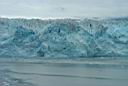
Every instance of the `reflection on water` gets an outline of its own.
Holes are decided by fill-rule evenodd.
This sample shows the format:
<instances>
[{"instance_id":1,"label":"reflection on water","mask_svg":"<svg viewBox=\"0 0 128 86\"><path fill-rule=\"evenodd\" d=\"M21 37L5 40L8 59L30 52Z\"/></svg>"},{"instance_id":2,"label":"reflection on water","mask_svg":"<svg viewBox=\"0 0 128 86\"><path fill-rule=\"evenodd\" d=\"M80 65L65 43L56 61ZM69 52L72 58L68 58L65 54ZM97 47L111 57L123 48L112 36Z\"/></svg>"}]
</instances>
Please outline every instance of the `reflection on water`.
<instances>
[{"instance_id":1,"label":"reflection on water","mask_svg":"<svg viewBox=\"0 0 128 86\"><path fill-rule=\"evenodd\" d=\"M100 58L97 58L93 59L41 59L43 60L37 59L12 59L1 59L0 62L0 71L4 73L0 75L3 75L5 78L4 74L8 75L11 79L16 79L21 80L26 83L30 83L35 86L127 86L128 84L128 60L127 58L109 59ZM26 85L24 86L30 86L28 85L30 84Z\"/></svg>"}]
</instances>

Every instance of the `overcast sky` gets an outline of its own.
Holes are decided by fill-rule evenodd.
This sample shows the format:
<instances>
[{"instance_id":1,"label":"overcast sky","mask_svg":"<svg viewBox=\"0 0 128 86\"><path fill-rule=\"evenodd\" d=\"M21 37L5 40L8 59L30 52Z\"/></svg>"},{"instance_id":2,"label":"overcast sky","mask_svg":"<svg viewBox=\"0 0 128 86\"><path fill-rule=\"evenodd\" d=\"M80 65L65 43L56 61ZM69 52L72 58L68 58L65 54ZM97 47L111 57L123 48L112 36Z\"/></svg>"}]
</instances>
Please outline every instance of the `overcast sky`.
<instances>
[{"instance_id":1,"label":"overcast sky","mask_svg":"<svg viewBox=\"0 0 128 86\"><path fill-rule=\"evenodd\" d=\"M0 16L15 17L19 16L24 17L39 17L43 18L54 17L99 17L116 16L128 16L128 0L0 0Z\"/></svg>"}]
</instances>

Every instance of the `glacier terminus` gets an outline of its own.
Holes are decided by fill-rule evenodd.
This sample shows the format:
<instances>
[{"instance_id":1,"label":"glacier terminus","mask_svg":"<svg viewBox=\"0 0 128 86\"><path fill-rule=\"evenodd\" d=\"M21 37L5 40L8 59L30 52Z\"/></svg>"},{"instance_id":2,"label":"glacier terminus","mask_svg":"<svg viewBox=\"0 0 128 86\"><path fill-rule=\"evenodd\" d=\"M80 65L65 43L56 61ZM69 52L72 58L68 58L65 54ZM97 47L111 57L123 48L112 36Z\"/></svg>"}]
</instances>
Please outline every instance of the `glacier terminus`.
<instances>
[{"instance_id":1,"label":"glacier terminus","mask_svg":"<svg viewBox=\"0 0 128 86\"><path fill-rule=\"evenodd\" d=\"M34 19L17 19L19 18L14 19L4 18L0 18L0 56L3 57L57 57L61 58L65 57L67 58L88 57L124 57L128 56L128 18L115 18L95 19L87 19L89 18L81 19L54 19L48 20Z\"/></svg>"}]
</instances>

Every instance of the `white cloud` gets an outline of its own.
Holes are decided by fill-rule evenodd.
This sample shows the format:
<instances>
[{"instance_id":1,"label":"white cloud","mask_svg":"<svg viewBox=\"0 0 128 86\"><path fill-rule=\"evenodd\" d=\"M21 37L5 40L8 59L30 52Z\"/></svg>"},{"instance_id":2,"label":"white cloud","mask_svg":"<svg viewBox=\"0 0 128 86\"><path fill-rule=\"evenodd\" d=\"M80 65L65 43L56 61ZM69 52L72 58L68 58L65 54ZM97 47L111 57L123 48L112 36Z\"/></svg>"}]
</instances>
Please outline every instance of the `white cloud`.
<instances>
[{"instance_id":1,"label":"white cloud","mask_svg":"<svg viewBox=\"0 0 128 86\"><path fill-rule=\"evenodd\" d=\"M86 16L84 17L97 16L128 16L128 10L127 12L128 6L128 0L0 0L0 16L17 16L34 17L72 17L76 16L81 17Z\"/></svg>"}]
</instances>

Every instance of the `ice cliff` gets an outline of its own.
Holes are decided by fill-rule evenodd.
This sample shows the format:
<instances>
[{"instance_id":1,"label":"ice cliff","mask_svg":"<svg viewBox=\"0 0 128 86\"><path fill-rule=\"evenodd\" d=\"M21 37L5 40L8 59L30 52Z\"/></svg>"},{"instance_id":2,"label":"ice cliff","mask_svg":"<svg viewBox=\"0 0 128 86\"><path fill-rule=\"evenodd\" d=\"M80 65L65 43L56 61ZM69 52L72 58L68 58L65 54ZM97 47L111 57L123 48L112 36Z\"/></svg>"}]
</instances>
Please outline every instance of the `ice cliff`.
<instances>
[{"instance_id":1,"label":"ice cliff","mask_svg":"<svg viewBox=\"0 0 128 86\"><path fill-rule=\"evenodd\" d=\"M58 19L50 20L30 19L16 19L0 18L0 57L61 57L59 58L66 57L72 58L75 57L121 57L128 56L128 18L118 18L98 19Z\"/></svg>"}]
</instances>

